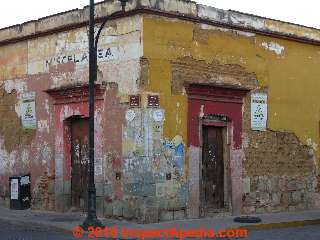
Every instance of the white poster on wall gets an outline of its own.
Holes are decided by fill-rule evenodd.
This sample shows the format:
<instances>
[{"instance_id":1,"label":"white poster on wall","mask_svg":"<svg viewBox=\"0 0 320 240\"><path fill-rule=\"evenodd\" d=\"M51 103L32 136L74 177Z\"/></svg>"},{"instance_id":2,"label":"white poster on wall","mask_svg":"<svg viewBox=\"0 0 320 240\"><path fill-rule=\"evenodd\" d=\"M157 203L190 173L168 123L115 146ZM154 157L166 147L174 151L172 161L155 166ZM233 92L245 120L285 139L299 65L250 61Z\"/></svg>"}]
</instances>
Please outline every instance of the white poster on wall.
<instances>
[{"instance_id":1,"label":"white poster on wall","mask_svg":"<svg viewBox=\"0 0 320 240\"><path fill-rule=\"evenodd\" d=\"M265 93L252 93L251 96L251 128L252 130L265 131L267 127L267 94Z\"/></svg>"},{"instance_id":2,"label":"white poster on wall","mask_svg":"<svg viewBox=\"0 0 320 240\"><path fill-rule=\"evenodd\" d=\"M35 100L35 96L36 96L35 92L29 92L22 94L21 112L22 124L22 125L24 129L36 129L36 119Z\"/></svg>"},{"instance_id":3,"label":"white poster on wall","mask_svg":"<svg viewBox=\"0 0 320 240\"><path fill-rule=\"evenodd\" d=\"M102 162L102 158L95 158L95 167L94 165L95 169L95 174L96 176L101 175L102 175L103 171Z\"/></svg>"},{"instance_id":4,"label":"white poster on wall","mask_svg":"<svg viewBox=\"0 0 320 240\"><path fill-rule=\"evenodd\" d=\"M19 188L18 183L19 185L18 180L19 179L11 179L11 199L16 200L18 200L18 186Z\"/></svg>"},{"instance_id":5,"label":"white poster on wall","mask_svg":"<svg viewBox=\"0 0 320 240\"><path fill-rule=\"evenodd\" d=\"M30 181L29 176L25 176L21 177L20 181L21 185L26 185L30 183Z\"/></svg>"}]
</instances>

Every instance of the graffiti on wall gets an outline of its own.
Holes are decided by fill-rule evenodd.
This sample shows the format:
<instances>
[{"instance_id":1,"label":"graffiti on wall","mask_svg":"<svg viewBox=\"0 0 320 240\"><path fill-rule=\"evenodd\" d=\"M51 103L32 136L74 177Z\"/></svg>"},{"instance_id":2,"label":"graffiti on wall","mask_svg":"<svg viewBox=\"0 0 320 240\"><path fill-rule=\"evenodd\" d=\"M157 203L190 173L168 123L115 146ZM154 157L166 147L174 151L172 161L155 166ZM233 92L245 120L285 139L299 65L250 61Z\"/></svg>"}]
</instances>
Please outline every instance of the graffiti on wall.
<instances>
[{"instance_id":1,"label":"graffiti on wall","mask_svg":"<svg viewBox=\"0 0 320 240\"><path fill-rule=\"evenodd\" d=\"M164 138L163 135L163 127L165 119L163 109L129 109L126 113L126 126L124 126L123 137L124 170L127 174L135 169L142 169L142 174L148 172L153 175L161 175L161 178L166 178L167 174L169 179L179 179L183 174L185 154L185 147L182 136L178 135L172 139Z\"/></svg>"},{"instance_id":2,"label":"graffiti on wall","mask_svg":"<svg viewBox=\"0 0 320 240\"><path fill-rule=\"evenodd\" d=\"M163 132L165 117L165 110L158 108L149 108L145 109L137 108L132 108L127 111L125 116L126 122L123 128L123 150L122 154L123 158L123 192L125 196L146 197L154 197L161 198L161 201L169 203L177 208L185 207L186 202L187 190L184 173L185 161L185 146L182 136L177 135L173 138L165 138Z\"/></svg>"},{"instance_id":3,"label":"graffiti on wall","mask_svg":"<svg viewBox=\"0 0 320 240\"><path fill-rule=\"evenodd\" d=\"M175 168L176 172L178 173L182 173L183 171L184 164L185 148L184 146L182 137L180 135L176 135L172 140L165 139L162 141L164 150L163 149L163 154L166 159L168 164Z\"/></svg>"}]
</instances>

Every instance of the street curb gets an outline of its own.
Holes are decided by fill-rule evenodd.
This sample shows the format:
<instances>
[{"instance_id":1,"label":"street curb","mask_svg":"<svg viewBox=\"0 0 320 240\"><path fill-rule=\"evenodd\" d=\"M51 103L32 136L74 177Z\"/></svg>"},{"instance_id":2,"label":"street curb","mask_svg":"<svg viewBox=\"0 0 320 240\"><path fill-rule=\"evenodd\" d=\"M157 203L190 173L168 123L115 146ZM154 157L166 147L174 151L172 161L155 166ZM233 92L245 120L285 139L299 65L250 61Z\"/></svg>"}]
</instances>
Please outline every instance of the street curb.
<instances>
[{"instance_id":1,"label":"street curb","mask_svg":"<svg viewBox=\"0 0 320 240\"><path fill-rule=\"evenodd\" d=\"M294 221L286 222L272 223L248 225L246 225L238 227L238 228L252 230L250 231L261 230L268 230L280 228L281 228L300 227L308 225L313 225L320 224L320 219L316 219L312 220L308 220Z\"/></svg>"}]
</instances>

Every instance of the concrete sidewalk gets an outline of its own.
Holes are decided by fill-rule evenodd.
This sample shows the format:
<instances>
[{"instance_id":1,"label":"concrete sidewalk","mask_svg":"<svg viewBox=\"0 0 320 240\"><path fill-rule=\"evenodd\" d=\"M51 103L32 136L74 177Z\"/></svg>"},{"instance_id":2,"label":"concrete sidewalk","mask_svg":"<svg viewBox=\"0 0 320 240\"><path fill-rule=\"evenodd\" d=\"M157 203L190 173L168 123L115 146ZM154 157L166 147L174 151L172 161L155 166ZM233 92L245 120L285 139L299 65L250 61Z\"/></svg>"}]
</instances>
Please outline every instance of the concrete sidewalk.
<instances>
[{"instance_id":1,"label":"concrete sidewalk","mask_svg":"<svg viewBox=\"0 0 320 240\"><path fill-rule=\"evenodd\" d=\"M106 227L117 227L120 233L121 228L142 229L167 229L174 228L187 230L190 229L212 229L216 230L234 228L245 228L250 230L267 229L285 227L302 226L312 224L320 224L320 210L314 210L312 211L293 212L283 213L261 214L254 215L261 218L263 222L252 224L236 223L233 221L234 217L213 218L191 219L175 221L147 224L139 224L125 220L105 219L100 219ZM82 224L85 218L85 214L81 213L61 213L45 211L27 210L11 210L0 206L0 219L16 224L36 225L47 229L68 232L70 233L74 227Z\"/></svg>"}]
</instances>

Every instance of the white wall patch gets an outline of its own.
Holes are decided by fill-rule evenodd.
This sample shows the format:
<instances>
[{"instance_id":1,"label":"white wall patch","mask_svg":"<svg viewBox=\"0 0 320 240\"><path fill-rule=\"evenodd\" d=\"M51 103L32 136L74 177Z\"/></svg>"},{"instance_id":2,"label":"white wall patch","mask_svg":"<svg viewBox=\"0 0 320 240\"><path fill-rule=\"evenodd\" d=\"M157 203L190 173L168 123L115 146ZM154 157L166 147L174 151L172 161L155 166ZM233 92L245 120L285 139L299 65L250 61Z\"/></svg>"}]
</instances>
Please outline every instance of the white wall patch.
<instances>
[{"instance_id":1,"label":"white wall patch","mask_svg":"<svg viewBox=\"0 0 320 240\"><path fill-rule=\"evenodd\" d=\"M262 41L261 46L270 51L276 52L275 53L278 55L282 55L284 51L284 47L277 43L273 42L263 42Z\"/></svg>"}]
</instances>

